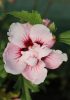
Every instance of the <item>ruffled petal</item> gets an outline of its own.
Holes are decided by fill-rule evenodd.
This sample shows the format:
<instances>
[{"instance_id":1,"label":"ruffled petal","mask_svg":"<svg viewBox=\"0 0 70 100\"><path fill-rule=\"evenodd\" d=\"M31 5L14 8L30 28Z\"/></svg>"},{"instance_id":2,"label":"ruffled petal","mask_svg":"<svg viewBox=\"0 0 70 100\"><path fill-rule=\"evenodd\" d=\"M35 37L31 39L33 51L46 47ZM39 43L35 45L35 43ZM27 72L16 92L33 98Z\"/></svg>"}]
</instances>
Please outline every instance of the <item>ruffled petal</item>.
<instances>
[{"instance_id":1,"label":"ruffled petal","mask_svg":"<svg viewBox=\"0 0 70 100\"><path fill-rule=\"evenodd\" d=\"M44 82L45 79L47 75L47 69L43 68L45 67L45 63L41 61L38 63L39 64L33 67L29 66L26 67L22 74L26 79L30 81L34 84L39 84L43 82Z\"/></svg>"},{"instance_id":2,"label":"ruffled petal","mask_svg":"<svg viewBox=\"0 0 70 100\"><path fill-rule=\"evenodd\" d=\"M61 52L63 51L57 50L53 50L51 54L46 57L44 61L45 61L46 65L47 68L51 69L55 69L59 67L63 62L64 60L66 63L67 59L68 61L67 54Z\"/></svg>"},{"instance_id":3,"label":"ruffled petal","mask_svg":"<svg viewBox=\"0 0 70 100\"><path fill-rule=\"evenodd\" d=\"M8 44L3 54L3 59L5 64L4 67L6 71L7 72L13 74L19 74L23 71L26 66L26 65L22 59L20 58L22 57L21 52L21 48L20 48L17 46L11 43L8 43Z\"/></svg>"},{"instance_id":4,"label":"ruffled petal","mask_svg":"<svg viewBox=\"0 0 70 100\"><path fill-rule=\"evenodd\" d=\"M31 29L30 33L30 37L34 43L35 42L41 44L46 44L48 47L49 45L50 40L52 45L52 43L53 37L51 31L50 33L49 27L48 29L45 25L39 24L34 25Z\"/></svg>"},{"instance_id":5,"label":"ruffled petal","mask_svg":"<svg viewBox=\"0 0 70 100\"><path fill-rule=\"evenodd\" d=\"M35 56L34 52L31 50L30 51L22 52L21 51L22 55L22 58L27 65L31 66L35 66L36 65L38 60L37 59Z\"/></svg>"},{"instance_id":6,"label":"ruffled petal","mask_svg":"<svg viewBox=\"0 0 70 100\"><path fill-rule=\"evenodd\" d=\"M36 65L38 60L36 60L38 59L34 57L30 57L30 58L26 60L26 63L31 66L35 66Z\"/></svg>"},{"instance_id":7,"label":"ruffled petal","mask_svg":"<svg viewBox=\"0 0 70 100\"><path fill-rule=\"evenodd\" d=\"M44 45L40 47L41 46L35 43L33 47L34 51L37 52L38 57L37 55L38 59L42 59L40 58L45 57L49 55L52 51L52 50L45 45Z\"/></svg>"},{"instance_id":8,"label":"ruffled petal","mask_svg":"<svg viewBox=\"0 0 70 100\"><path fill-rule=\"evenodd\" d=\"M29 23L23 24L18 23L15 23L11 24L9 31L10 32L7 32L8 37L9 36L8 40L9 38L9 41L15 44L20 47L25 47L25 45L24 41L28 40L29 36L28 36L31 26Z\"/></svg>"},{"instance_id":9,"label":"ruffled petal","mask_svg":"<svg viewBox=\"0 0 70 100\"><path fill-rule=\"evenodd\" d=\"M40 48L39 55L40 58L48 56L48 55L53 51L44 45Z\"/></svg>"}]
</instances>

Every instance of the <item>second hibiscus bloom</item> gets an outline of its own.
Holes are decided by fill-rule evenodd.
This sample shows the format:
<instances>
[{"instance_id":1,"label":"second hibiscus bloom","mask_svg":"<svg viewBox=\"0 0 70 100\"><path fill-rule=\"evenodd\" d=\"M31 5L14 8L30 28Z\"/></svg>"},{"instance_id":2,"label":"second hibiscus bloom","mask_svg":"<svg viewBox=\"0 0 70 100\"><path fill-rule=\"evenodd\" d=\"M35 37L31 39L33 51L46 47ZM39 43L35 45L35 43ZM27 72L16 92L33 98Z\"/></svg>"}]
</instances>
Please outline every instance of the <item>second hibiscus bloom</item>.
<instances>
[{"instance_id":1,"label":"second hibiscus bloom","mask_svg":"<svg viewBox=\"0 0 70 100\"><path fill-rule=\"evenodd\" d=\"M47 68L52 69L58 68L62 63L63 61L67 61L67 56L64 52L63 54L60 50L53 50L50 48L54 45L55 41L55 38L50 31L49 28L48 28L44 25L40 24L32 25L28 23L23 24L19 23L13 23L10 27L9 32L7 34L9 37L8 36L9 42L3 54L4 63L5 63L4 67L6 71L7 72L13 74L21 74L27 79L33 83L35 84L39 84L43 82L47 76Z\"/></svg>"}]
</instances>

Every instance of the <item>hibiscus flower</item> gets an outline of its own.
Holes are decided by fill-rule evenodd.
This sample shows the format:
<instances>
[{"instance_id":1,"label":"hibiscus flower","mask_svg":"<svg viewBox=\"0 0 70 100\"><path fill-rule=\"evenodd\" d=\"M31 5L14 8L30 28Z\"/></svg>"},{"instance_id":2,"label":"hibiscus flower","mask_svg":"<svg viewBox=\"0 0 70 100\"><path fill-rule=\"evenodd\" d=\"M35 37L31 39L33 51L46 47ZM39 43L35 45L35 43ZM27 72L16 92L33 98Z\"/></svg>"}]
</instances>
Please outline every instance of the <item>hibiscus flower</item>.
<instances>
[{"instance_id":1,"label":"hibiscus flower","mask_svg":"<svg viewBox=\"0 0 70 100\"><path fill-rule=\"evenodd\" d=\"M50 48L54 45L55 41L55 37L52 34L47 26L40 24L32 25L28 23L23 24L19 23L13 23L10 27L9 32L7 33L9 41L9 43L8 43L6 48L3 54L3 59L5 64L4 67L6 71L7 72L13 74L21 74L28 80L35 84L39 84L43 82L47 76L47 68L52 69L58 68L62 63L63 61L67 61L67 54L63 53L59 50L54 50Z\"/></svg>"}]
</instances>

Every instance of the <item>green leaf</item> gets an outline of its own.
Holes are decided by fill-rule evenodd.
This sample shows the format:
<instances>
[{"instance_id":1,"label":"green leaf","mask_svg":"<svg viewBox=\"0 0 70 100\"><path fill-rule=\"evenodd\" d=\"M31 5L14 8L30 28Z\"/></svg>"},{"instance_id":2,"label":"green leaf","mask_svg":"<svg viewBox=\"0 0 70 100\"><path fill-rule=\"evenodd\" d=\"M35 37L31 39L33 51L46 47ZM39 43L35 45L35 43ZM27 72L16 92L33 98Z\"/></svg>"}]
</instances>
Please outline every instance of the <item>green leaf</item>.
<instances>
[{"instance_id":1,"label":"green leaf","mask_svg":"<svg viewBox=\"0 0 70 100\"><path fill-rule=\"evenodd\" d=\"M4 63L3 63L3 52L4 52L5 46L6 45L6 41L3 40L2 39L0 44L0 77L2 75L2 76L5 77L5 74L6 74L5 70L4 70ZM4 74L4 76L3 75ZM5 73L5 74L4 74Z\"/></svg>"},{"instance_id":2,"label":"green leaf","mask_svg":"<svg viewBox=\"0 0 70 100\"><path fill-rule=\"evenodd\" d=\"M59 41L70 45L70 31L66 31L66 32L61 33L59 37Z\"/></svg>"},{"instance_id":3,"label":"green leaf","mask_svg":"<svg viewBox=\"0 0 70 100\"><path fill-rule=\"evenodd\" d=\"M30 90L32 92L38 92L39 90L39 89L38 85L35 85L31 83L31 82L27 80L22 76L20 75L18 78L16 83L14 87L16 91L20 92L21 89L22 91L21 100L31 100L30 94Z\"/></svg>"},{"instance_id":4,"label":"green leaf","mask_svg":"<svg viewBox=\"0 0 70 100\"><path fill-rule=\"evenodd\" d=\"M5 65L0 65L0 77L4 78L8 75L7 74L3 67Z\"/></svg>"},{"instance_id":5,"label":"green leaf","mask_svg":"<svg viewBox=\"0 0 70 100\"><path fill-rule=\"evenodd\" d=\"M0 50L4 50L6 44L4 40L2 40L0 46Z\"/></svg>"},{"instance_id":6,"label":"green leaf","mask_svg":"<svg viewBox=\"0 0 70 100\"><path fill-rule=\"evenodd\" d=\"M53 32L56 32L57 29L54 22L49 25L49 29Z\"/></svg>"},{"instance_id":7,"label":"green leaf","mask_svg":"<svg viewBox=\"0 0 70 100\"><path fill-rule=\"evenodd\" d=\"M4 78L8 75L7 74L4 68L4 65L1 59L0 62L0 77Z\"/></svg>"},{"instance_id":8,"label":"green leaf","mask_svg":"<svg viewBox=\"0 0 70 100\"><path fill-rule=\"evenodd\" d=\"M25 79L26 85L28 88L29 90L30 88L31 92L39 92L40 90L38 85L33 84L29 81Z\"/></svg>"},{"instance_id":9,"label":"green leaf","mask_svg":"<svg viewBox=\"0 0 70 100\"><path fill-rule=\"evenodd\" d=\"M32 92L39 92L39 86L37 85L32 84L30 81L27 80L22 76L20 74L15 85L14 86L15 90L19 92L20 92L21 89L22 91L21 100L31 100L30 94L30 90Z\"/></svg>"},{"instance_id":10,"label":"green leaf","mask_svg":"<svg viewBox=\"0 0 70 100\"><path fill-rule=\"evenodd\" d=\"M22 93L21 100L31 100L30 92L27 86L26 81L22 76Z\"/></svg>"},{"instance_id":11,"label":"green leaf","mask_svg":"<svg viewBox=\"0 0 70 100\"><path fill-rule=\"evenodd\" d=\"M47 78L48 79L53 79L59 77L55 74L52 73L48 75Z\"/></svg>"},{"instance_id":12,"label":"green leaf","mask_svg":"<svg viewBox=\"0 0 70 100\"><path fill-rule=\"evenodd\" d=\"M10 12L9 14L19 19L21 21L19 22L25 23L23 22L28 22L32 24L38 24L42 23L42 19L39 13L35 11L30 12L32 13L25 11L20 11L22 12L16 11L12 11L14 12Z\"/></svg>"},{"instance_id":13,"label":"green leaf","mask_svg":"<svg viewBox=\"0 0 70 100\"><path fill-rule=\"evenodd\" d=\"M17 91L20 91L22 87L22 81L21 76L22 75L18 76L18 78L13 88Z\"/></svg>"}]
</instances>

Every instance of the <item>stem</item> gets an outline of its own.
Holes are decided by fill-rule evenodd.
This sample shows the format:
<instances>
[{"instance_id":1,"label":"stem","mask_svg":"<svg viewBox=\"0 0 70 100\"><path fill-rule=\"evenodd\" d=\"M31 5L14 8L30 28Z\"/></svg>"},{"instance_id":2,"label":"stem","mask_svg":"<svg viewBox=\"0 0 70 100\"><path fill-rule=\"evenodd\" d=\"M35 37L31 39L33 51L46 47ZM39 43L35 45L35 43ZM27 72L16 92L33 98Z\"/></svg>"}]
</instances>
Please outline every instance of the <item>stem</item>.
<instances>
[{"instance_id":1,"label":"stem","mask_svg":"<svg viewBox=\"0 0 70 100\"><path fill-rule=\"evenodd\" d=\"M31 98L29 90L26 84L26 81L23 77L22 82L22 93L21 100L31 100ZM24 89L23 87L24 85Z\"/></svg>"}]
</instances>

